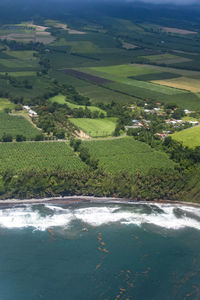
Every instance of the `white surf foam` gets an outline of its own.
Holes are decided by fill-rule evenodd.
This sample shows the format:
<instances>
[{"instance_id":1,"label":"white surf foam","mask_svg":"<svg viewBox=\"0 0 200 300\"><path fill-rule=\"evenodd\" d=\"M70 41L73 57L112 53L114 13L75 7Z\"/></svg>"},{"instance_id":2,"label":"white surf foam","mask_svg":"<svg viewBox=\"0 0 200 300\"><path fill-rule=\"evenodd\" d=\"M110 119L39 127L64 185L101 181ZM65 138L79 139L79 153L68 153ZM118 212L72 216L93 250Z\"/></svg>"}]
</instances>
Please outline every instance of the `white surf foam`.
<instances>
[{"instance_id":1,"label":"white surf foam","mask_svg":"<svg viewBox=\"0 0 200 300\"><path fill-rule=\"evenodd\" d=\"M44 209L48 209L45 216L44 210L41 214L41 210L32 206L4 209L0 210L0 226L8 228L17 228L32 227L39 230L44 230L51 227L61 227L68 228L74 220L79 220L82 222L92 226L100 226L106 224L119 222L118 223L126 225L133 224L141 227L144 224L150 224L168 229L178 230L187 227L194 228L200 230L200 209L186 206L166 204L146 204L142 206L135 205L125 206L118 204L114 205L95 205L73 209L69 208L64 208L57 206L45 205ZM180 209L181 213L177 215L177 209Z\"/></svg>"}]
</instances>

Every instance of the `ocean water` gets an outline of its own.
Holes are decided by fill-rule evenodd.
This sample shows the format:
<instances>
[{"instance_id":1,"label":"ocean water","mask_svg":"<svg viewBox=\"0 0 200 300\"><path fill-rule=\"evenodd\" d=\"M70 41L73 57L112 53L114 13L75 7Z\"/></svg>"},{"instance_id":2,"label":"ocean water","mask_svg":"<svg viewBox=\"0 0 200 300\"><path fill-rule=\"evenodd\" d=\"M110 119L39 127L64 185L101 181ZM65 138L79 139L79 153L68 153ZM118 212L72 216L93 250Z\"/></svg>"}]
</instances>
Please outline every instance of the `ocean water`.
<instances>
[{"instance_id":1,"label":"ocean water","mask_svg":"<svg viewBox=\"0 0 200 300\"><path fill-rule=\"evenodd\" d=\"M72 300L120 299L131 300L200 300L200 208L168 204L155 204L85 203L62 205L52 204L27 205L9 208L0 209L0 300L7 300Z\"/></svg>"}]
</instances>

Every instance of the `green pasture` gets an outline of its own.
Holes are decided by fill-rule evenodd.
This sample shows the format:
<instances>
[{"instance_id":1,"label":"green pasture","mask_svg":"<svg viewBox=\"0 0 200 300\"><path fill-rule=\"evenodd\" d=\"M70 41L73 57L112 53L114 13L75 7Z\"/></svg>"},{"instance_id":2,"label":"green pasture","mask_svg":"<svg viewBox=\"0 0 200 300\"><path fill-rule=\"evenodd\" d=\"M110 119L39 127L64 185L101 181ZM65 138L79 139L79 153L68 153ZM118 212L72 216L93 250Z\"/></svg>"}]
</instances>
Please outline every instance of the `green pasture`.
<instances>
[{"instance_id":1,"label":"green pasture","mask_svg":"<svg viewBox=\"0 0 200 300\"><path fill-rule=\"evenodd\" d=\"M110 103L113 101L117 103L121 103L124 104L129 103L133 103L135 99L131 96L118 92L102 86L98 86L88 82L84 80L82 80L74 76L71 76L65 73L59 72L54 72L53 75L58 80L61 82L67 82L71 85L75 87L83 96L90 98L90 100L93 104L98 103Z\"/></svg>"},{"instance_id":2,"label":"green pasture","mask_svg":"<svg viewBox=\"0 0 200 300\"><path fill-rule=\"evenodd\" d=\"M145 56L142 58L148 59L150 63L152 62L154 63L163 64L180 63L187 62L191 60L192 59L190 59L183 57L171 54L159 54L157 55L153 55Z\"/></svg>"},{"instance_id":3,"label":"green pasture","mask_svg":"<svg viewBox=\"0 0 200 300\"><path fill-rule=\"evenodd\" d=\"M36 72L32 71L20 71L18 72L0 72L0 75L5 75L6 73L10 76L15 77L31 77L36 76Z\"/></svg>"},{"instance_id":4,"label":"green pasture","mask_svg":"<svg viewBox=\"0 0 200 300\"><path fill-rule=\"evenodd\" d=\"M158 71L153 69L147 68L141 66L125 65L116 65L112 66L100 67L95 67L89 68L92 70L104 73L113 75L114 76L126 77L135 76L158 73Z\"/></svg>"},{"instance_id":5,"label":"green pasture","mask_svg":"<svg viewBox=\"0 0 200 300\"><path fill-rule=\"evenodd\" d=\"M177 141L182 142L184 146L188 146L189 148L193 148L199 146L200 146L200 126L196 126L194 127L177 132L176 132L170 136Z\"/></svg>"},{"instance_id":6,"label":"green pasture","mask_svg":"<svg viewBox=\"0 0 200 300\"><path fill-rule=\"evenodd\" d=\"M105 116L106 112L105 111L95 106L90 106L78 105L70 102L66 100L66 96L65 96L61 94L58 95L53 97L49 99L51 102L55 102L61 104L67 104L68 107L72 109L80 109L78 108L86 109L84 108L88 107L86 108L92 112L96 111L100 113L103 113Z\"/></svg>"},{"instance_id":7,"label":"green pasture","mask_svg":"<svg viewBox=\"0 0 200 300\"><path fill-rule=\"evenodd\" d=\"M114 67L110 67L104 67L103 70L105 71L99 71L103 69L99 67L84 69L82 70L94 75L108 79L113 81L116 82L140 88L149 90L151 91L160 93L168 95L172 95L180 93L185 93L182 90L155 84L153 83L137 80L130 78L130 77L135 75L131 75L131 72L126 71L126 67L125 69L125 73L123 73L123 67L121 71L116 68L118 71L117 75L112 71ZM150 73L145 73L147 74L151 73L150 72L150 69L146 68L143 69L145 70L141 70L141 76L144 71L148 72ZM135 69L133 68L135 67L130 66L127 67ZM107 68L108 68L108 72L106 72ZM134 73L137 74L137 71ZM93 74L93 70L95 71ZM151 72L152 74L152 69Z\"/></svg>"},{"instance_id":8,"label":"green pasture","mask_svg":"<svg viewBox=\"0 0 200 300\"><path fill-rule=\"evenodd\" d=\"M159 152L154 150L146 144L135 140L129 137L125 137L120 139L100 141L86 141L82 144L89 149L91 156L99 160L99 166L111 173L126 171L134 173L139 170L143 171L147 171L152 168L173 168L174 164L168 157L165 153Z\"/></svg>"},{"instance_id":9,"label":"green pasture","mask_svg":"<svg viewBox=\"0 0 200 300\"><path fill-rule=\"evenodd\" d=\"M35 59L37 58L32 55L36 52L28 50L23 50L25 51L6 51L5 53L17 59L24 60L37 60Z\"/></svg>"},{"instance_id":10,"label":"green pasture","mask_svg":"<svg viewBox=\"0 0 200 300\"><path fill-rule=\"evenodd\" d=\"M13 72L16 69L21 69L34 68L38 67L37 61L35 60L30 61L32 60L25 61L27 60L18 59L12 58L14 59L0 59L0 66L1 64L4 68L8 68L10 72L10 69L14 69Z\"/></svg>"},{"instance_id":11,"label":"green pasture","mask_svg":"<svg viewBox=\"0 0 200 300\"><path fill-rule=\"evenodd\" d=\"M0 112L0 138L2 137L4 133L12 135L13 138L15 138L17 134L20 134L24 136L29 140L35 138L35 136L39 134L40 132L37 128L33 127L31 123L22 116L17 116L9 115L3 112Z\"/></svg>"},{"instance_id":12,"label":"green pasture","mask_svg":"<svg viewBox=\"0 0 200 300\"><path fill-rule=\"evenodd\" d=\"M74 153L71 149L66 143L62 142L23 142L19 143L0 143L0 170L6 170L10 169L16 171L26 169L64 169L70 171L74 171L78 169L84 169L85 165Z\"/></svg>"},{"instance_id":13,"label":"green pasture","mask_svg":"<svg viewBox=\"0 0 200 300\"><path fill-rule=\"evenodd\" d=\"M0 98L0 111L4 110L5 108L14 109L15 105L15 104L9 101L9 99L5 98Z\"/></svg>"},{"instance_id":14,"label":"green pasture","mask_svg":"<svg viewBox=\"0 0 200 300\"><path fill-rule=\"evenodd\" d=\"M52 102L54 102L60 104L66 104L66 96L62 95L63 94L59 94L55 96L50 98L49 100Z\"/></svg>"},{"instance_id":15,"label":"green pasture","mask_svg":"<svg viewBox=\"0 0 200 300\"><path fill-rule=\"evenodd\" d=\"M82 130L87 134L92 137L101 137L112 136L114 132L115 131L117 118L107 118L99 119L79 118L72 118L71 117L70 122Z\"/></svg>"},{"instance_id":16,"label":"green pasture","mask_svg":"<svg viewBox=\"0 0 200 300\"><path fill-rule=\"evenodd\" d=\"M98 46L97 46L93 43L89 41L69 41L71 42L66 42L66 45L71 47L71 51L77 53L81 53L85 54L90 53L99 53L101 52Z\"/></svg>"}]
</instances>

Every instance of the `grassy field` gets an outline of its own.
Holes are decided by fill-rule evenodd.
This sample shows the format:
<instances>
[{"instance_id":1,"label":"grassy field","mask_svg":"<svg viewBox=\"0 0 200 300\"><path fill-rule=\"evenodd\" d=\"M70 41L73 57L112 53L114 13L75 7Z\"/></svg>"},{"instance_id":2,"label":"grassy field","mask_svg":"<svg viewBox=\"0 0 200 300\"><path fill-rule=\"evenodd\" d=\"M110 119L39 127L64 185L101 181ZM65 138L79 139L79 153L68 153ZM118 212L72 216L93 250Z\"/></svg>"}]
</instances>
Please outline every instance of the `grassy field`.
<instances>
[{"instance_id":1,"label":"grassy field","mask_svg":"<svg viewBox=\"0 0 200 300\"><path fill-rule=\"evenodd\" d=\"M14 58L16 58L22 60L36 60L36 57L34 57L34 53L36 52L28 50L27 52L27 50L23 51L7 51L9 50L5 51L6 54Z\"/></svg>"},{"instance_id":2,"label":"grassy field","mask_svg":"<svg viewBox=\"0 0 200 300\"><path fill-rule=\"evenodd\" d=\"M135 140L132 138L126 137L120 139L104 141L91 141L83 142L83 145L88 148L91 155L99 160L99 165L103 168L112 173L124 171L135 172L138 170L147 171L151 168L174 168L174 162L170 161L166 154L153 150L146 144Z\"/></svg>"},{"instance_id":3,"label":"grassy field","mask_svg":"<svg viewBox=\"0 0 200 300\"><path fill-rule=\"evenodd\" d=\"M91 102L95 104L98 103L110 103L113 101L124 104L129 103L133 103L135 99L131 96L126 95L118 92L116 92L105 87L95 85L80 79L73 76L71 76L65 73L58 72L54 72L52 76L56 77L59 81L64 82L68 81L67 82L75 87L82 95L90 98Z\"/></svg>"},{"instance_id":4,"label":"grassy field","mask_svg":"<svg viewBox=\"0 0 200 300\"><path fill-rule=\"evenodd\" d=\"M36 72L34 71L19 71L17 72L0 72L1 75L5 75L5 73L6 73L10 76L15 77L31 77L36 76Z\"/></svg>"},{"instance_id":5,"label":"grassy field","mask_svg":"<svg viewBox=\"0 0 200 300\"><path fill-rule=\"evenodd\" d=\"M90 69L95 70L97 70L96 71L113 75L116 75L122 77L126 77L143 75L150 74L158 73L159 71L149 68L142 67L142 66L124 65L113 65L115 66L98 67L94 67Z\"/></svg>"},{"instance_id":6,"label":"grassy field","mask_svg":"<svg viewBox=\"0 0 200 300\"><path fill-rule=\"evenodd\" d=\"M191 148L193 148L199 146L200 146L200 126L196 126L185 130L180 131L173 134L172 133L172 138L183 143L183 145L187 146Z\"/></svg>"},{"instance_id":7,"label":"grassy field","mask_svg":"<svg viewBox=\"0 0 200 300\"><path fill-rule=\"evenodd\" d=\"M84 163L78 158L67 144L63 142L24 142L22 143L0 143L0 154L1 152L0 161L0 166L1 170L5 170L10 169L16 171L26 169L57 169L55 168L63 169L71 171L86 167L85 166Z\"/></svg>"},{"instance_id":8,"label":"grassy field","mask_svg":"<svg viewBox=\"0 0 200 300\"><path fill-rule=\"evenodd\" d=\"M3 112L0 112L0 139L4 133L12 135L13 138L15 138L17 134L21 134L25 136L28 140L35 138L36 135L40 133L40 131L31 125L31 123L27 121L24 117L20 116L15 116L9 115Z\"/></svg>"},{"instance_id":9,"label":"grassy field","mask_svg":"<svg viewBox=\"0 0 200 300\"><path fill-rule=\"evenodd\" d=\"M66 97L64 95L60 94L58 95L53 97L49 99L52 102L56 102L60 104L67 104L68 107L72 109L76 109L80 108L85 109L86 107L86 106L80 105L75 104L68 101L66 101ZM96 112L103 113L105 116L106 114L107 113L103 110L95 106L87 106L87 107L91 112L98 111Z\"/></svg>"},{"instance_id":10,"label":"grassy field","mask_svg":"<svg viewBox=\"0 0 200 300\"><path fill-rule=\"evenodd\" d=\"M132 86L138 88L146 89L155 92L161 93L167 95L172 95L180 93L183 93L183 91L169 87L160 85L157 85L153 83L137 80L133 79L134 74L135 75L143 75L153 73L154 71L148 68L134 67L133 67L129 65L125 66L121 67L123 66L100 67L85 69L86 72L96 75L100 77L120 83ZM131 73L131 69L133 70Z\"/></svg>"},{"instance_id":11,"label":"grassy field","mask_svg":"<svg viewBox=\"0 0 200 300\"><path fill-rule=\"evenodd\" d=\"M76 126L78 127L82 130L87 134L92 137L101 137L112 136L114 132L116 125L116 118L107 118L99 119L79 118L71 118L70 121L72 123Z\"/></svg>"},{"instance_id":12,"label":"grassy field","mask_svg":"<svg viewBox=\"0 0 200 300\"><path fill-rule=\"evenodd\" d=\"M10 102L7 98L0 98L0 111L4 110L6 108L13 109L15 106L15 104Z\"/></svg>"},{"instance_id":13,"label":"grassy field","mask_svg":"<svg viewBox=\"0 0 200 300\"><path fill-rule=\"evenodd\" d=\"M59 94L49 99L51 102L55 102L59 104L66 104L66 96L62 95L63 94Z\"/></svg>"},{"instance_id":14,"label":"grassy field","mask_svg":"<svg viewBox=\"0 0 200 300\"><path fill-rule=\"evenodd\" d=\"M183 57L175 55L169 54L158 54L160 55L156 55L144 56L145 59L148 59L150 63L164 64L168 64L179 63L186 62L190 61L190 59Z\"/></svg>"},{"instance_id":15,"label":"grassy field","mask_svg":"<svg viewBox=\"0 0 200 300\"><path fill-rule=\"evenodd\" d=\"M85 54L92 53L99 53L101 52L99 48L94 44L92 42L86 41L78 41L80 42L74 41L69 41L71 42L66 42L66 46L70 46L71 47L71 51L75 53Z\"/></svg>"},{"instance_id":16,"label":"grassy field","mask_svg":"<svg viewBox=\"0 0 200 300\"><path fill-rule=\"evenodd\" d=\"M178 77L180 78L176 78L164 80L157 80L152 82L162 85L167 86L175 88L182 89L190 91L194 93L199 93L200 91L200 79L196 79L185 77Z\"/></svg>"}]
</instances>

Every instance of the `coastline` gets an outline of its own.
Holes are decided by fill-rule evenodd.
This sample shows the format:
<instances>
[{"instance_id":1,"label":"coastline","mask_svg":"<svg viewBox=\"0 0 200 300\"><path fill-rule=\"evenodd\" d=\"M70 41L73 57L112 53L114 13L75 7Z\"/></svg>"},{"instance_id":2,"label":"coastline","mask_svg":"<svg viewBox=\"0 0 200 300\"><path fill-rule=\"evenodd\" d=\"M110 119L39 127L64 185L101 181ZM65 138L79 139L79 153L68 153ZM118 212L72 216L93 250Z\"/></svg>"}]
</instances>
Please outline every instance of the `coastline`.
<instances>
[{"instance_id":1,"label":"coastline","mask_svg":"<svg viewBox=\"0 0 200 300\"><path fill-rule=\"evenodd\" d=\"M166 200L154 200L148 201L132 199L122 198L106 197L84 196L79 195L81 196L73 195L75 196L67 196L61 197L63 196L55 197L43 198L37 199L39 198L23 199L24 200L16 199L11 199L1 200L0 198L0 208L5 206L7 207L11 207L16 205L39 204L63 204L84 203L124 203L129 204L133 203L138 204L171 204L189 206L200 208L200 204L198 203L186 202L182 201Z\"/></svg>"}]
</instances>

